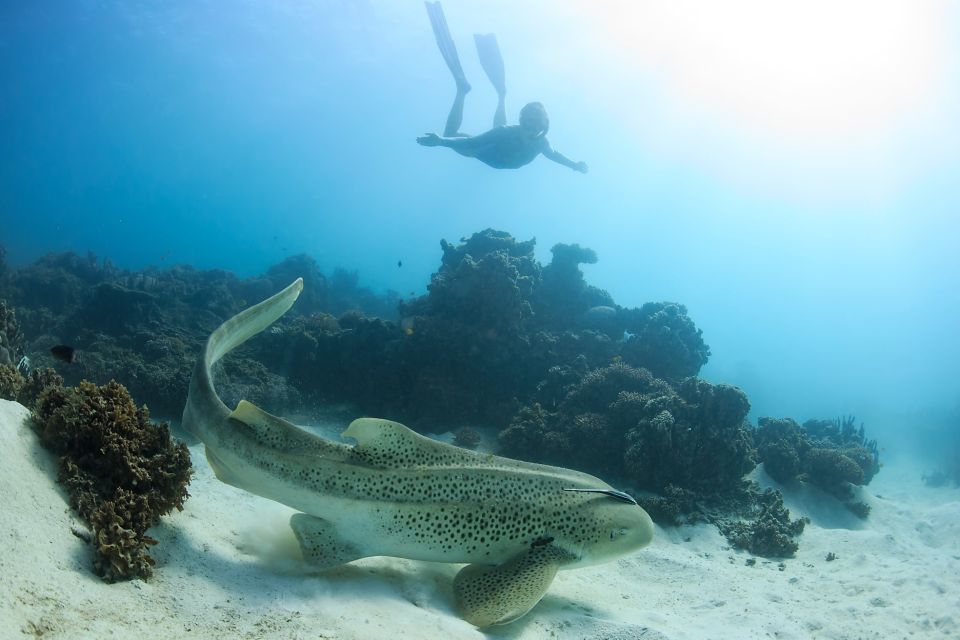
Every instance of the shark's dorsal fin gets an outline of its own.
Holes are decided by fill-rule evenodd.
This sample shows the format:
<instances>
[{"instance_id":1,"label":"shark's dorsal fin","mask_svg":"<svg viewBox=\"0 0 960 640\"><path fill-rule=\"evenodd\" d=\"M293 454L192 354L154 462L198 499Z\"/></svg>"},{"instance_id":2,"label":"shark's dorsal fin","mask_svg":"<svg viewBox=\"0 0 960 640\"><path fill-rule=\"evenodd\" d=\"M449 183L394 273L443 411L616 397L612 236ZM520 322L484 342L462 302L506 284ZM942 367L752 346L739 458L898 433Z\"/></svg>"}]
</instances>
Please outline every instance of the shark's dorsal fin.
<instances>
[{"instance_id":1,"label":"shark's dorsal fin","mask_svg":"<svg viewBox=\"0 0 960 640\"><path fill-rule=\"evenodd\" d=\"M419 434L402 424L388 420L373 418L360 418L352 422L341 436L357 439L357 444L353 449L354 455L370 466L384 468L443 467L459 464L477 465L484 457L483 455L445 443L434 440Z\"/></svg>"},{"instance_id":2,"label":"shark's dorsal fin","mask_svg":"<svg viewBox=\"0 0 960 640\"><path fill-rule=\"evenodd\" d=\"M417 433L405 425L385 419L373 418L361 418L353 421L341 436L355 438L358 444L353 447L353 455L359 462L375 468L410 469L421 467L437 468L442 467L456 467L463 470L489 468L521 470L535 473L542 477L553 476L571 486L601 489L613 489L600 480L587 474L567 469L506 458L487 453L476 452L432 439Z\"/></svg>"}]
</instances>

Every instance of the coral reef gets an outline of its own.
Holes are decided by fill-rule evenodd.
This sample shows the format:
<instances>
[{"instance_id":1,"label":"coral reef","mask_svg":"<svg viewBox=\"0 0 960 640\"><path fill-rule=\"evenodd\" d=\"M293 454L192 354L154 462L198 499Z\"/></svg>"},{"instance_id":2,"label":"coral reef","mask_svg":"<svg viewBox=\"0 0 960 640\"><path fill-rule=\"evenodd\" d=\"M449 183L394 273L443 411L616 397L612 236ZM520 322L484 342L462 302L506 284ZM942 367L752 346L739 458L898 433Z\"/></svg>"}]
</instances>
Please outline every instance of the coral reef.
<instances>
[{"instance_id":1,"label":"coral reef","mask_svg":"<svg viewBox=\"0 0 960 640\"><path fill-rule=\"evenodd\" d=\"M641 489L660 492L670 485L696 491L717 491L735 486L754 465L750 428L745 419L750 405L740 389L691 378L674 387L652 376L649 371L619 363L586 373L577 384L570 386L556 411L547 411L538 403L522 409L509 427L500 434L500 442L506 454L580 469L624 481Z\"/></svg>"},{"instance_id":2,"label":"coral reef","mask_svg":"<svg viewBox=\"0 0 960 640\"><path fill-rule=\"evenodd\" d=\"M520 241L503 231L487 229L453 243L441 240L442 257L424 295L401 301L394 292L381 297L360 286L358 273L340 268L325 276L309 256L291 256L260 276L244 280L224 271L202 271L183 266L128 273L90 255L54 254L0 276L0 295L11 301L29 332L28 352L40 366L53 365L71 385L85 378L101 384L114 377L161 416L179 416L193 364L206 336L225 318L302 276L307 286L292 313L222 362L217 383L228 403L244 397L277 412L293 412L319 402L352 403L363 413L390 416L423 431L455 431L461 445L475 441L465 424L501 429L500 444L505 454L583 469L633 488L660 492L659 511L672 522L698 517L705 500L741 490L741 478L755 466L753 431L745 420L750 405L740 389L695 378L711 353L682 303L656 301L635 309L618 306L608 293L587 283L580 266L597 262L596 252L576 244L554 244L550 263L542 267L534 257L535 240ZM105 546L128 547L127 539L142 540L136 529L134 539L108 524L125 511L120 499L114 511L102 510L99 530ZM50 359L46 349L60 342L77 347L78 360L70 366ZM781 548L758 533L737 530L738 541L750 538L755 549ZM846 447L848 459L866 463Z\"/></svg>"},{"instance_id":3,"label":"coral reef","mask_svg":"<svg viewBox=\"0 0 960 640\"><path fill-rule=\"evenodd\" d=\"M191 473L189 452L184 444L172 442L167 424L151 424L146 407L137 408L126 389L115 381L100 387L84 380L75 389L49 385L40 395L33 413L33 424L43 444L60 456L60 482L69 489L71 506L88 522L93 533L94 570L107 581L149 577L154 563L146 549L155 542L146 532L173 508L182 509Z\"/></svg>"},{"instance_id":4,"label":"coral reef","mask_svg":"<svg viewBox=\"0 0 960 640\"><path fill-rule=\"evenodd\" d=\"M787 486L802 482L809 482L843 501L852 512L864 519L869 513L869 505L854 501L853 485L867 485L880 469L879 454L876 441L866 439L863 425L856 427L853 416L831 420L809 420L802 425L791 419L760 418L755 436L759 458L768 474L776 481Z\"/></svg>"},{"instance_id":5,"label":"coral reef","mask_svg":"<svg viewBox=\"0 0 960 640\"><path fill-rule=\"evenodd\" d=\"M340 268L325 276L310 256L291 256L260 276L243 280L225 271L202 271L186 266L129 272L91 255L50 254L25 267L7 270L0 280L0 291L16 308L22 325L29 328L28 353L38 366L53 366L71 385L85 379L100 383L116 378L158 416L177 418L182 408L193 361L205 338L222 320L301 276L305 279L305 291L287 319L230 357L219 381L231 399L242 394L276 412L300 410L302 403L320 399L355 403L363 412L387 414L427 431L472 423L504 428L521 407L537 400L553 411L560 397L539 390L558 381L556 372L574 367L580 373L618 361L647 364L656 375L674 380L696 373L709 352L681 305L659 303L663 313L618 307L609 294L586 283L579 265L597 262L596 252L575 244L556 244L551 263L542 268L533 255L535 240L519 241L503 231L487 229L455 243L441 241L443 256L425 295L403 301L393 292L378 296L360 285L358 273ZM70 365L51 359L47 349L58 343L76 347L78 360ZM667 366L675 358L683 364Z\"/></svg>"}]
</instances>

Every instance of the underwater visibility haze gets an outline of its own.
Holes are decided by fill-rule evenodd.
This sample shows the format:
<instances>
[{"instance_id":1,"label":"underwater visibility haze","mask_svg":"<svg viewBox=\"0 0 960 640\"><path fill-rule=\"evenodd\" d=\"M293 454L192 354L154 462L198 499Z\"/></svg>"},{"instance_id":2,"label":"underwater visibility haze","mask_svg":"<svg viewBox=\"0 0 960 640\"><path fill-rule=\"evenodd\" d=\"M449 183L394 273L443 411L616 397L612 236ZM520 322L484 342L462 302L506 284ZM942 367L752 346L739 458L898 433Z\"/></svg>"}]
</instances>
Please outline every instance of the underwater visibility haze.
<instances>
[{"instance_id":1,"label":"underwater visibility haze","mask_svg":"<svg viewBox=\"0 0 960 640\"><path fill-rule=\"evenodd\" d=\"M455 432L455 444L577 470L545 480L534 463L509 482L564 482L594 493L565 493L562 508L635 499L611 487L661 494L639 500L659 527L684 524L700 492L735 491L758 463L782 486L810 483L865 520L873 503L860 493L886 462L902 459L940 484L960 483L960 6L946 2L691 2L485 1L353 0L205 2L85 0L71 3L5 2L0 7L0 318L10 365L28 356L13 397L34 410L41 438L66 457L73 448L59 432L71 407L104 401L132 420L124 432L142 440L148 417L107 381L114 377L157 417L178 422L201 346L219 324L304 277L300 301L213 357L264 331L219 365L225 404L247 399L274 413L316 417L327 404L357 406L356 414L397 420L422 433ZM128 456L170 460L177 481L141 498L152 505L121 542L100 542L97 572L110 579L152 574L148 528L185 500L188 455L165 435ZM697 507L733 547L764 557L792 557L805 519L790 519L778 494L757 492L735 506ZM523 542L545 558L509 571L531 571L546 582L536 599L493 614L477 604L467 620L507 622L535 605L558 569L585 559L586 538L523 531ZM186 425L204 443L217 478L304 511L303 503L226 467L231 444ZM93 532L106 531L136 490L110 496L70 498ZM313 564L326 568L395 547L371 544L358 551L339 547ZM265 420L251 404L242 415L262 437L307 438ZM30 368L54 367L75 389L45 394ZM341 535L300 519L294 526L306 557L311 539ZM765 537L732 517L757 518L758 509L777 521L777 533ZM449 550L421 551L421 535L396 556L436 560ZM646 511L641 529L630 551L650 543ZM456 551L453 562L477 562L478 553ZM483 573L459 581L500 579Z\"/></svg>"},{"instance_id":2,"label":"underwater visibility haze","mask_svg":"<svg viewBox=\"0 0 960 640\"><path fill-rule=\"evenodd\" d=\"M23 264L49 251L92 251L124 268L178 264L256 274L288 255L307 252L327 270L342 264L376 288L421 294L438 260L440 237L452 241L490 226L536 242L542 261L553 244L577 242L598 252L599 262L586 268L590 281L627 306L663 299L685 303L714 353L705 376L742 385L762 412L829 415L853 412L881 420L884 412L956 407L957 285L958 51L957 10L939 2L908 9L895 3L855 4L821 23L824 2L792 7L792 21L779 21L763 3L735 3L727 9L664 8L648 3L446 3L447 16L473 91L466 97L464 131L478 133L490 127L497 97L477 62L471 34L496 32L505 60L509 120L530 100L548 108L553 146L592 167L584 177L540 159L519 171L500 171L413 144L415 136L442 128L454 91L420 2L162 3L83 2L57 7L43 3L6 3L0 23L3 63L2 237L12 264Z\"/></svg>"}]
</instances>

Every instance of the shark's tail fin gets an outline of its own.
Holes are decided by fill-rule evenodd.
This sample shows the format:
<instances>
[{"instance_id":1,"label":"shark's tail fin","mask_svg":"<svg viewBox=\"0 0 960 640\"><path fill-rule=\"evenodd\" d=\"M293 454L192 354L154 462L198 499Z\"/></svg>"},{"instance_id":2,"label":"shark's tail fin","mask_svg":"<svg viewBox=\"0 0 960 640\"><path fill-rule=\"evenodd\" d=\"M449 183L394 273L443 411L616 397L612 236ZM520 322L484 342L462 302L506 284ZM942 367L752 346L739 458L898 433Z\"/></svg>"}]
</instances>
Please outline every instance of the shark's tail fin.
<instances>
[{"instance_id":1,"label":"shark's tail fin","mask_svg":"<svg viewBox=\"0 0 960 640\"><path fill-rule=\"evenodd\" d=\"M212 383L210 369L220 358L264 329L283 315L294 303L303 289L303 280L300 278L275 295L243 311L224 322L208 339L204 350L195 367L182 420L183 427L205 442L204 425L210 422L224 419L230 412L217 395Z\"/></svg>"},{"instance_id":2,"label":"shark's tail fin","mask_svg":"<svg viewBox=\"0 0 960 640\"><path fill-rule=\"evenodd\" d=\"M286 313L297 299L303 288L303 278L298 279L275 295L241 312L224 322L208 339L205 350L205 366L209 368L224 355L263 330Z\"/></svg>"}]
</instances>

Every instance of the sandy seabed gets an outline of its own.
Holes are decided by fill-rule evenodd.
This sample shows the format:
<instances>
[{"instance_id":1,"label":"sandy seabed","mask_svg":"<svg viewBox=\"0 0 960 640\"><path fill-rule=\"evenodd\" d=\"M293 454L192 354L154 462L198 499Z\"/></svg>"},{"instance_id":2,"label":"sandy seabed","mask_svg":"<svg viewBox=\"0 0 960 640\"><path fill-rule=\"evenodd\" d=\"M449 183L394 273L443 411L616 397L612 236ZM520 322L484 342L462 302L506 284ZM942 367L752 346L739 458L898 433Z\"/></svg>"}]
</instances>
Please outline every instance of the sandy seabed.
<instances>
[{"instance_id":1,"label":"sandy seabed","mask_svg":"<svg viewBox=\"0 0 960 640\"><path fill-rule=\"evenodd\" d=\"M874 508L869 519L862 523L828 497L813 491L786 492L785 499L793 515L810 517L797 557L780 563L733 550L711 525L656 530L654 542L644 550L608 565L561 572L545 598L521 621L481 632L455 616L450 585L459 566L385 558L366 559L321 575L304 571L286 522L290 510L216 481L198 444L190 448L196 470L184 511L167 516L151 533L160 543L151 549L157 565L152 579L107 585L90 572L90 549L71 529L84 530L55 481L56 463L29 428L29 411L15 403L0 400L0 532L0 638L196 638L477 639L481 638L650 640L775 638L779 639L960 638L960 489L924 487L918 470L903 464L885 468L861 495Z\"/></svg>"}]
</instances>

